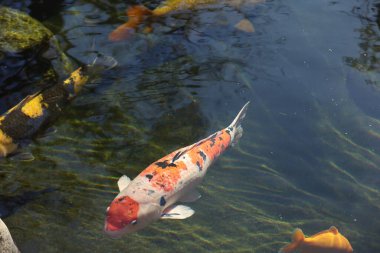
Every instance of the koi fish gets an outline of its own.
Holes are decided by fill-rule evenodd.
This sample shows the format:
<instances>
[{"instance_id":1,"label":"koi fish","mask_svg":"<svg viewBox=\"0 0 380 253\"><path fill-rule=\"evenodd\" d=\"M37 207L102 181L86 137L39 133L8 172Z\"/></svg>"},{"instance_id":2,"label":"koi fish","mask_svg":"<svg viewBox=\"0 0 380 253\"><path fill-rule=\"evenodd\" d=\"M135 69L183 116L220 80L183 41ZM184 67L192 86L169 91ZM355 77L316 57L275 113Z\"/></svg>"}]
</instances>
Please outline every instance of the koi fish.
<instances>
[{"instance_id":1,"label":"koi fish","mask_svg":"<svg viewBox=\"0 0 380 253\"><path fill-rule=\"evenodd\" d=\"M65 80L46 89L28 96L12 108L0 116L0 157L4 157L16 151L20 141L31 137L37 133L37 131L43 127L60 113L65 105L77 95L88 80L90 76L94 74L94 71L107 66L102 66L101 64L108 63L106 61L111 62L111 57L107 58L105 56L105 61L101 63L96 63L97 58L92 65L84 66L77 69Z\"/></svg>"},{"instance_id":2,"label":"koi fish","mask_svg":"<svg viewBox=\"0 0 380 253\"><path fill-rule=\"evenodd\" d=\"M108 37L110 41L120 41L129 38L134 32L139 25L147 19L154 17L158 17L163 16L175 11L179 11L184 10L193 9L201 5L213 4L219 1L215 0L167 0L162 3L155 9L151 10L141 5L133 6L128 8L126 13L128 17L128 22L121 25L111 32ZM254 32L254 28L251 22L247 19L243 19L243 23L239 22L235 27L238 29L248 32ZM152 28L149 26L144 29L145 32L151 32ZM236 5L236 2L231 2L231 5ZM259 0L255 0L256 4ZM226 1L227 5L230 1Z\"/></svg>"},{"instance_id":3,"label":"koi fish","mask_svg":"<svg viewBox=\"0 0 380 253\"><path fill-rule=\"evenodd\" d=\"M194 189L199 185L206 174L207 170L214 160L218 157L231 145L235 145L244 132L240 124L245 117L249 102L247 102L229 126L194 144L177 150L171 153L151 164L144 170L132 181L125 175L118 180L118 185L120 192L107 209L104 230L107 234L113 237L118 237L126 233L134 232L144 228L153 222L160 219L186 219L194 214L194 210L187 206L175 204L178 202L194 202L202 196Z\"/></svg>"},{"instance_id":4,"label":"koi fish","mask_svg":"<svg viewBox=\"0 0 380 253\"><path fill-rule=\"evenodd\" d=\"M288 253L293 252L297 250L303 253L352 253L353 250L348 240L340 233L336 227L332 226L328 230L322 231L306 239L301 229L296 229L292 237L292 242L286 246L280 249L279 253Z\"/></svg>"}]
</instances>

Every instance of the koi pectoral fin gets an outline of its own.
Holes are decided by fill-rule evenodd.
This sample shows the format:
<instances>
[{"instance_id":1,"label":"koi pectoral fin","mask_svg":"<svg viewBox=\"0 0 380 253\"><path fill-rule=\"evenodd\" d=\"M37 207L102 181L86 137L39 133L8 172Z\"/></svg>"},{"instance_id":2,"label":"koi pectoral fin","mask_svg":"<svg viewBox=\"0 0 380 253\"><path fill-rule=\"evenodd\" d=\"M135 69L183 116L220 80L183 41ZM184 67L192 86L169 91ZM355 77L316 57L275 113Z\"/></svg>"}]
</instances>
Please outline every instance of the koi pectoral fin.
<instances>
[{"instance_id":1,"label":"koi pectoral fin","mask_svg":"<svg viewBox=\"0 0 380 253\"><path fill-rule=\"evenodd\" d=\"M130 38L135 32L135 25L128 22L125 24L121 25L109 34L108 39L111 41L115 42L124 40Z\"/></svg>"},{"instance_id":2,"label":"koi pectoral fin","mask_svg":"<svg viewBox=\"0 0 380 253\"><path fill-rule=\"evenodd\" d=\"M250 33L254 33L255 31L255 29L252 23L252 22L245 18L243 19L235 25L235 28L244 32Z\"/></svg>"},{"instance_id":3,"label":"koi pectoral fin","mask_svg":"<svg viewBox=\"0 0 380 253\"><path fill-rule=\"evenodd\" d=\"M143 30L143 32L147 34L152 32L153 31L153 27L151 25L147 25Z\"/></svg>"},{"instance_id":4,"label":"koi pectoral fin","mask_svg":"<svg viewBox=\"0 0 380 253\"><path fill-rule=\"evenodd\" d=\"M0 157L5 157L12 153L17 149L18 145L14 143L10 143L6 144L4 143L0 143Z\"/></svg>"},{"instance_id":5,"label":"koi pectoral fin","mask_svg":"<svg viewBox=\"0 0 380 253\"><path fill-rule=\"evenodd\" d=\"M126 188L129 184L131 181L131 180L128 176L124 175L120 177L117 184L118 184L118 187L120 192Z\"/></svg>"},{"instance_id":6,"label":"koi pectoral fin","mask_svg":"<svg viewBox=\"0 0 380 253\"><path fill-rule=\"evenodd\" d=\"M196 190L195 189L189 192L185 195L180 198L179 201L182 202L193 202L199 199L200 197L201 199L201 194Z\"/></svg>"},{"instance_id":7,"label":"koi pectoral fin","mask_svg":"<svg viewBox=\"0 0 380 253\"><path fill-rule=\"evenodd\" d=\"M165 210L161 217L161 219L185 219L191 217L195 212L194 210L187 206L181 205L175 205L170 207Z\"/></svg>"}]
</instances>

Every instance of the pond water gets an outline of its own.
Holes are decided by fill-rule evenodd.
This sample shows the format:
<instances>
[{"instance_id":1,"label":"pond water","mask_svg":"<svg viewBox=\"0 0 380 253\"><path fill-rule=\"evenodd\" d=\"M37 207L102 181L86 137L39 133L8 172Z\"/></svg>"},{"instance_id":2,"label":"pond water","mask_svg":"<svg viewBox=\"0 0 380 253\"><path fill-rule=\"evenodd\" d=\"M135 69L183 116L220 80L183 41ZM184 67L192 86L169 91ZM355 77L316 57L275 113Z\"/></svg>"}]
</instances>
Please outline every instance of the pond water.
<instances>
[{"instance_id":1,"label":"pond water","mask_svg":"<svg viewBox=\"0 0 380 253\"><path fill-rule=\"evenodd\" d=\"M21 4L28 1L4 1L29 13L40 20L55 33L66 53L80 64L92 62L95 51L112 56L118 61L118 66L101 74L101 78L90 84L53 124L56 132L33 140L25 149L36 158L32 161L19 161L8 157L0 162L0 181L2 214L21 252L251 252L264 253L275 252L289 241L293 230L299 226L308 236L334 225L348 238L356 252L375 253L380 251L380 93L378 55L380 35L377 20L377 7L371 1L341 0L267 1L262 3L246 0L239 8L221 4L210 5L191 11L178 12L156 21L150 34L139 33L130 40L115 43L107 40L108 34L126 20L125 9L136 2L92 0L63 1L53 6ZM158 221L142 231L113 240L103 233L105 210L117 193L117 180L123 173L132 178L152 162L175 149L191 144L228 125L242 106L250 100L251 104L243 126L245 131L238 145L227 151L212 166L199 190L203 197L190 205L196 212L190 219ZM241 18L248 18L255 27L255 33L245 33L233 27ZM151 9L158 5L158 1L144 1Z\"/></svg>"}]
</instances>

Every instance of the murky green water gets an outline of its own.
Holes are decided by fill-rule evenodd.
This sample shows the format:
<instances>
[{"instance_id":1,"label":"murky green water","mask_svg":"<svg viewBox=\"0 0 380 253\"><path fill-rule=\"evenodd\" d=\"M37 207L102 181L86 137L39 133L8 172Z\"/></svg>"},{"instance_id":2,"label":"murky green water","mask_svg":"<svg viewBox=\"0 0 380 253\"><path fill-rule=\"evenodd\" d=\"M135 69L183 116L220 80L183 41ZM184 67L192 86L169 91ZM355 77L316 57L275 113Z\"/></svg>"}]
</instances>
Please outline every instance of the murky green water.
<instances>
[{"instance_id":1,"label":"murky green water","mask_svg":"<svg viewBox=\"0 0 380 253\"><path fill-rule=\"evenodd\" d=\"M116 57L119 63L117 67L103 73L102 79L91 85L67 109L54 125L58 132L34 140L26 149L36 157L33 162L25 162L6 159L0 162L1 199L7 206L8 214L5 220L22 252L254 252L258 253L275 252L288 241L294 228L301 227L309 236L334 224L350 241L356 253L375 253L380 251L380 92L377 56L380 35L376 20L376 8L371 2L350 0L340 1L270 1L257 5L246 3L239 10L220 4L190 12L178 13L157 21L153 34L140 34L128 42L112 43L107 41L107 34L123 21L124 11L129 4L124 1L87 1L62 1L51 14L40 6L27 9L21 4L15 6L30 11L56 34L68 55L83 63L91 61L94 50ZM211 168L200 190L202 198L191 206L196 212L194 216L184 221L167 220L157 222L143 231L114 240L102 233L106 208L116 194L118 177L125 174L133 178L150 163L175 149L192 143L229 124L242 105L248 100L252 101L244 126L245 134L236 148L228 150ZM234 25L244 16L253 22L256 32L248 34L235 30ZM154 7L159 2L149 2L147 6ZM29 193L46 189L45 193Z\"/></svg>"}]
</instances>

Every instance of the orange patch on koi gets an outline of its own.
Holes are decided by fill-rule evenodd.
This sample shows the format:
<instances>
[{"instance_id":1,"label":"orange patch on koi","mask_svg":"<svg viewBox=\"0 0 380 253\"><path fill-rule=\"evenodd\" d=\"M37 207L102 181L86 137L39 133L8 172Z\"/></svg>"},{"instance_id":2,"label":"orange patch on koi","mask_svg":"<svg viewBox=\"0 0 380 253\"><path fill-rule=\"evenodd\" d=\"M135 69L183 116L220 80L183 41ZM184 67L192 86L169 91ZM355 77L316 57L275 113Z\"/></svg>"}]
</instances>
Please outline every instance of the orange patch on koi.
<instances>
[{"instance_id":1,"label":"orange patch on koi","mask_svg":"<svg viewBox=\"0 0 380 253\"><path fill-rule=\"evenodd\" d=\"M139 208L139 203L134 200L128 196L124 196L119 198L115 201L113 202L112 203L107 213L107 230L111 231L115 231L120 229L122 228L127 224L128 224L137 219Z\"/></svg>"},{"instance_id":2,"label":"orange patch on koi","mask_svg":"<svg viewBox=\"0 0 380 253\"><path fill-rule=\"evenodd\" d=\"M201 160L199 154L198 155L199 149L200 148L195 148L193 149L188 152L187 153L187 154L190 158L192 163L195 164Z\"/></svg>"},{"instance_id":3,"label":"orange patch on koi","mask_svg":"<svg viewBox=\"0 0 380 253\"><path fill-rule=\"evenodd\" d=\"M141 176L145 176L149 174L153 175L153 176L150 181L153 187L157 189L162 189L167 192L170 191L174 190L174 189L181 177L180 173L184 170L188 170L184 162L179 161L174 164L175 163L169 163L168 159L161 162L167 164L167 167L163 168L157 167L156 163L150 166L152 169L149 168L149 167L140 174Z\"/></svg>"}]
</instances>

